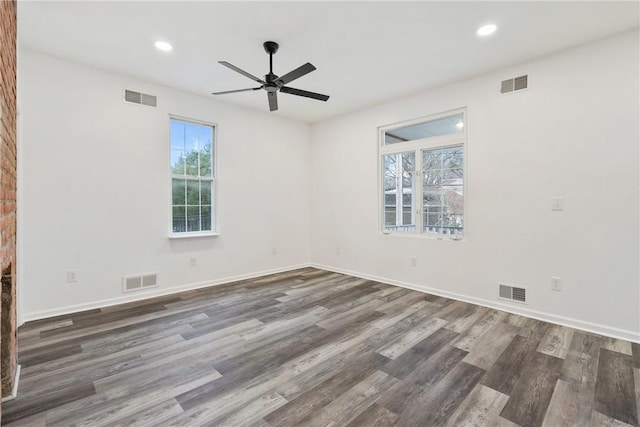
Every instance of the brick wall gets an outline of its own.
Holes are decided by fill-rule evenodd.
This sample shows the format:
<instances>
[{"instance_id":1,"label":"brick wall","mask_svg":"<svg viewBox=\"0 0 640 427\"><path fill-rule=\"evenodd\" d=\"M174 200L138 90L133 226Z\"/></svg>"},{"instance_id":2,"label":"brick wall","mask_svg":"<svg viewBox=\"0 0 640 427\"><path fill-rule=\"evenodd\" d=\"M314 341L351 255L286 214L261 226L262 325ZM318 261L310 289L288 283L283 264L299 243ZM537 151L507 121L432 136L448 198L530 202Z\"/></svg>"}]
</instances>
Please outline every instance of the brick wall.
<instances>
[{"instance_id":1,"label":"brick wall","mask_svg":"<svg viewBox=\"0 0 640 427\"><path fill-rule=\"evenodd\" d=\"M0 0L0 206L0 265L2 269L2 302L0 312L1 323L0 346L0 371L2 382L2 396L10 395L13 387L17 359L16 346L15 284L16 279L16 130L16 0Z\"/></svg>"}]
</instances>

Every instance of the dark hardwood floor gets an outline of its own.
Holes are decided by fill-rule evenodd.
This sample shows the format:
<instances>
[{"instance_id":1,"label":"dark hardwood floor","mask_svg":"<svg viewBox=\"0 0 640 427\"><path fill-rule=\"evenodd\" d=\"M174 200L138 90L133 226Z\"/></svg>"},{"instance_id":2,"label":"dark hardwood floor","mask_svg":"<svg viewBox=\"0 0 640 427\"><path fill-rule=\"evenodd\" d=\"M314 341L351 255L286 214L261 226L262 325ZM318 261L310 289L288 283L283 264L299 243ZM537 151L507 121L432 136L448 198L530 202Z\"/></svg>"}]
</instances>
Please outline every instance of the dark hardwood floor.
<instances>
[{"instance_id":1,"label":"dark hardwood floor","mask_svg":"<svg viewBox=\"0 0 640 427\"><path fill-rule=\"evenodd\" d=\"M27 323L19 329L19 362L22 366L18 398L2 404L2 423L8 426L336 426L638 426L640 391L640 345L567 328L453 300L338 274L309 268L140 302Z\"/></svg>"}]
</instances>

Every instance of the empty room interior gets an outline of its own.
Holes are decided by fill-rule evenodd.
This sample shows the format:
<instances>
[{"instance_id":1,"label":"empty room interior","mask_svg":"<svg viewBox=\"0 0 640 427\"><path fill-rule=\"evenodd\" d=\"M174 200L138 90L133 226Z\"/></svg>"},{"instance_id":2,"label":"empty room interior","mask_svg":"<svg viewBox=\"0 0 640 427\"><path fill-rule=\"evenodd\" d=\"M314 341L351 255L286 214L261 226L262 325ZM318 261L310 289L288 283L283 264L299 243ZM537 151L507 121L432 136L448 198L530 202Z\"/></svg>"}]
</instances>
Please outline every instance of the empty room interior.
<instances>
[{"instance_id":1,"label":"empty room interior","mask_svg":"<svg viewBox=\"0 0 640 427\"><path fill-rule=\"evenodd\" d=\"M22 1L0 1L0 145L2 302L0 312L1 425L14 427L75 426L502 426L507 427L640 426L640 5L637 1L503 2L350 2Z\"/></svg>"}]
</instances>

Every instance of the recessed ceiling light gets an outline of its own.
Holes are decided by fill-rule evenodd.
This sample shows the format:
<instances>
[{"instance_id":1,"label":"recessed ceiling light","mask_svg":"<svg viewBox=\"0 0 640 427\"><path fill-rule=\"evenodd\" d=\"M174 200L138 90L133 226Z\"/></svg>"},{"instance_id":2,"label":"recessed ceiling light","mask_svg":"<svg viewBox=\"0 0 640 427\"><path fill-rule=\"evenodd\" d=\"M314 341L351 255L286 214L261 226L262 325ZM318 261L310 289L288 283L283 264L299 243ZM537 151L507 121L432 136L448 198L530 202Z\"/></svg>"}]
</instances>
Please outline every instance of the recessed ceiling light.
<instances>
[{"instance_id":1,"label":"recessed ceiling light","mask_svg":"<svg viewBox=\"0 0 640 427\"><path fill-rule=\"evenodd\" d=\"M171 51L173 49L171 45L169 43L162 41L156 41L154 45L157 49L162 51L167 52Z\"/></svg>"},{"instance_id":2,"label":"recessed ceiling light","mask_svg":"<svg viewBox=\"0 0 640 427\"><path fill-rule=\"evenodd\" d=\"M497 25L493 24L488 24L479 28L476 32L478 36L486 36L494 33L497 29Z\"/></svg>"}]
</instances>

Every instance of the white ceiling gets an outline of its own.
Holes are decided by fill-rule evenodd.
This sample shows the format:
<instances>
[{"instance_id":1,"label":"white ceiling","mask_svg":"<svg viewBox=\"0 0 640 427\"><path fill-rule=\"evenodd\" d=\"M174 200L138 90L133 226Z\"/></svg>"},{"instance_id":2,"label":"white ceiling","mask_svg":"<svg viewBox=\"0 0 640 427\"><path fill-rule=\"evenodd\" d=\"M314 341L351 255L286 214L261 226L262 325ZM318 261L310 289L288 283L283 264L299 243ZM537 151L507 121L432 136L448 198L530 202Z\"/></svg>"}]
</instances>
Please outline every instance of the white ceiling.
<instances>
[{"instance_id":1,"label":"white ceiling","mask_svg":"<svg viewBox=\"0 0 640 427\"><path fill-rule=\"evenodd\" d=\"M639 2L241 2L116 2L42 2L20 1L18 5L18 32L20 45L33 49L206 96L211 92L257 86L254 82L218 64L218 60L225 60L259 77L268 72L268 57L261 44L269 39L280 43L280 50L274 57L274 72L280 76L308 61L318 69L292 83L292 87L332 95L327 103L279 93L279 110L271 114L313 122L389 100L403 95L523 62L529 59L635 28L639 25ZM218 95L216 99L264 111L269 110L265 91ZM494 22L500 27L493 36L481 39L474 34L479 25ZM161 53L152 46L160 38L174 45L173 53Z\"/></svg>"}]
</instances>

